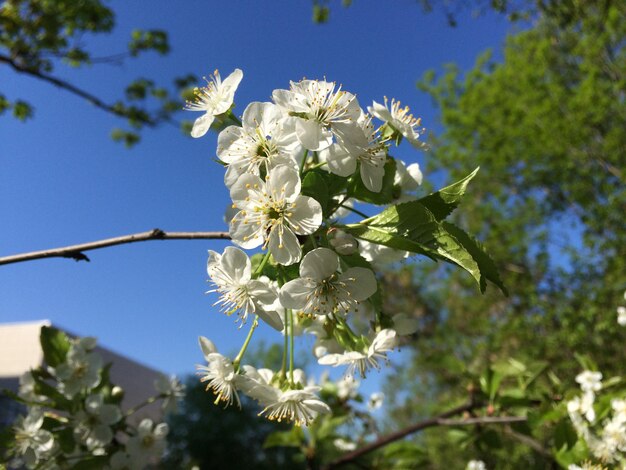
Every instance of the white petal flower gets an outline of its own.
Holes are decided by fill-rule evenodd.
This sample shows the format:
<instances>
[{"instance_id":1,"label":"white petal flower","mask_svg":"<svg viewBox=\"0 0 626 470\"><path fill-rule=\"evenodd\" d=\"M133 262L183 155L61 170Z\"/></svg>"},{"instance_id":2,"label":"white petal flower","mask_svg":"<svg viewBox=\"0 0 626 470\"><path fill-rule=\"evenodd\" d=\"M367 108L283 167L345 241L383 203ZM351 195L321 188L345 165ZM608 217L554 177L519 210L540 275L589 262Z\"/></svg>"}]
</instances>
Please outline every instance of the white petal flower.
<instances>
[{"instance_id":1,"label":"white petal flower","mask_svg":"<svg viewBox=\"0 0 626 470\"><path fill-rule=\"evenodd\" d=\"M215 403L224 402L226 406L231 405L235 402L240 408L240 400L238 394L238 385L242 379L235 371L232 361L215 350L212 342L204 337L200 337L199 342L205 358L208 364L207 366L196 365L201 382L207 382L206 390L212 390L216 397Z\"/></svg>"},{"instance_id":2,"label":"white petal flower","mask_svg":"<svg viewBox=\"0 0 626 470\"><path fill-rule=\"evenodd\" d=\"M262 181L257 175L245 174L231 187L230 194L235 206L240 210L233 218L230 225L230 234L234 242L243 248L249 249L263 245L263 249L267 247L278 264L289 265L301 260L301 247L296 235L307 235L315 232L322 222L322 210L320 204L311 197L300 195L301 183L297 170L285 165L280 165L269 171L266 182Z\"/></svg>"},{"instance_id":3,"label":"white petal flower","mask_svg":"<svg viewBox=\"0 0 626 470\"><path fill-rule=\"evenodd\" d=\"M222 255L210 249L207 265L207 271L215 288L207 292L217 292L220 297L215 305L220 305L222 311L230 315L236 312L242 325L246 321L249 314L256 314L271 326L279 331L283 328L282 320L273 307L277 299L277 293L269 284L259 279L252 279L251 262L247 255L241 250L235 247L227 247Z\"/></svg>"},{"instance_id":4,"label":"white petal flower","mask_svg":"<svg viewBox=\"0 0 626 470\"><path fill-rule=\"evenodd\" d=\"M622 306L617 307L617 312L618 318L617 316L617 321L620 326L626 326L626 307Z\"/></svg>"},{"instance_id":5,"label":"white petal flower","mask_svg":"<svg viewBox=\"0 0 626 470\"><path fill-rule=\"evenodd\" d=\"M288 125L283 118L283 113L279 107L271 103L253 102L245 109L242 120L242 127L234 126L229 126L219 134L218 141L217 156L224 162L229 165L225 177L225 185L230 188L243 173L251 173L257 175L266 174L271 169L279 165L287 165L297 169L297 156L302 155L302 149L293 132L288 129Z\"/></svg>"},{"instance_id":6,"label":"white petal flower","mask_svg":"<svg viewBox=\"0 0 626 470\"><path fill-rule=\"evenodd\" d=\"M486 466L484 462L480 460L473 460L469 461L466 467L466 470L486 470Z\"/></svg>"},{"instance_id":7,"label":"white petal flower","mask_svg":"<svg viewBox=\"0 0 626 470\"><path fill-rule=\"evenodd\" d=\"M85 390L90 390L97 386L100 382L100 370L102 367L102 360L99 355L88 351L78 343L73 343L68 352L64 363L61 364L51 371L59 381L59 391L69 398L73 397L78 393Z\"/></svg>"},{"instance_id":8,"label":"white petal flower","mask_svg":"<svg viewBox=\"0 0 626 470\"><path fill-rule=\"evenodd\" d=\"M353 94L343 91L340 87L335 91L335 84L330 82L313 80L303 80L299 82L291 82L290 90L274 90L273 95L274 102L288 113L295 122L296 136L305 148L314 151L322 150L329 147L333 141L333 136L341 137L354 131L355 124L361 112L358 102Z\"/></svg>"},{"instance_id":9,"label":"white petal flower","mask_svg":"<svg viewBox=\"0 0 626 470\"><path fill-rule=\"evenodd\" d=\"M586 370L576 376L575 380L579 383L583 392L595 392L601 390L602 386L601 379L602 381L602 373Z\"/></svg>"},{"instance_id":10,"label":"white petal flower","mask_svg":"<svg viewBox=\"0 0 626 470\"><path fill-rule=\"evenodd\" d=\"M29 402L41 402L46 401L47 397L43 395L39 395L35 393L35 387L36 383L31 372L29 371L20 376L19 382L19 397Z\"/></svg>"},{"instance_id":11,"label":"white petal flower","mask_svg":"<svg viewBox=\"0 0 626 470\"><path fill-rule=\"evenodd\" d=\"M280 422L284 421L293 423L298 426L306 426L312 422L319 414L326 414L331 412L329 406L320 399L315 392L319 391L320 387L314 387L308 386L301 389L288 389L284 391L277 388L273 388L275 393L271 400L266 399L264 403L265 407L258 415L265 416L268 420Z\"/></svg>"},{"instance_id":12,"label":"white petal flower","mask_svg":"<svg viewBox=\"0 0 626 470\"><path fill-rule=\"evenodd\" d=\"M378 333L366 351L348 351L342 354L329 354L318 359L318 363L324 365L330 365L335 367L344 365L348 366L346 373L346 377L353 377L357 371L362 378L365 378L365 374L368 369L373 368L380 369L380 361L388 361L387 354L397 346L397 335L395 331L391 329L384 329Z\"/></svg>"},{"instance_id":13,"label":"white petal flower","mask_svg":"<svg viewBox=\"0 0 626 470\"><path fill-rule=\"evenodd\" d=\"M177 410L178 401L184 398L185 394L185 386L179 381L177 377L173 375L169 377L165 375L160 375L154 382L155 389L159 394L163 396L162 409L165 413L175 413Z\"/></svg>"},{"instance_id":14,"label":"white petal flower","mask_svg":"<svg viewBox=\"0 0 626 470\"><path fill-rule=\"evenodd\" d=\"M348 441L342 438L338 438L333 441L334 446L339 450L343 452L348 452L352 451L356 449L356 443Z\"/></svg>"},{"instance_id":15,"label":"white petal flower","mask_svg":"<svg viewBox=\"0 0 626 470\"><path fill-rule=\"evenodd\" d=\"M52 433L41 428L43 424L44 417L42 409L38 407L31 407L27 416L22 416L18 417L13 427L15 448L17 454L23 458L27 467L32 469L36 466L40 459L44 459L49 452L53 449L55 443Z\"/></svg>"},{"instance_id":16,"label":"white petal flower","mask_svg":"<svg viewBox=\"0 0 626 470\"><path fill-rule=\"evenodd\" d=\"M404 202L417 199L417 196L413 194L422 183L423 177L418 163L414 163L407 166L402 160L396 160L396 173L394 177L394 185L400 188L400 195L396 199L396 203Z\"/></svg>"},{"instance_id":17,"label":"white petal flower","mask_svg":"<svg viewBox=\"0 0 626 470\"><path fill-rule=\"evenodd\" d=\"M336 253L326 248L316 248L304 256L299 268L300 277L289 282L282 286L279 295L280 302L286 308L296 309L306 314L326 315L332 313L358 311L359 303L367 299L377 291L377 285L375 277L371 270L359 267L352 267L342 273L338 273L339 259Z\"/></svg>"},{"instance_id":18,"label":"white petal flower","mask_svg":"<svg viewBox=\"0 0 626 470\"><path fill-rule=\"evenodd\" d=\"M337 388L337 395L339 399L345 400L356 397L358 389L360 385L360 381L355 379L352 377L343 377L336 382Z\"/></svg>"},{"instance_id":19,"label":"white petal flower","mask_svg":"<svg viewBox=\"0 0 626 470\"><path fill-rule=\"evenodd\" d=\"M342 230L333 228L328 231L328 238L329 242L336 252L342 255L349 255L353 254L358 251L358 244L355 238L350 234Z\"/></svg>"},{"instance_id":20,"label":"white petal flower","mask_svg":"<svg viewBox=\"0 0 626 470\"><path fill-rule=\"evenodd\" d=\"M95 394L86 398L85 402L84 411L79 411L75 416L74 435L76 440L84 444L90 451L103 448L112 441L114 434L111 427L122 419L121 409L116 405L110 404L105 404L103 395L99 394Z\"/></svg>"},{"instance_id":21,"label":"white petal flower","mask_svg":"<svg viewBox=\"0 0 626 470\"><path fill-rule=\"evenodd\" d=\"M380 392L375 392L370 395L367 405L367 407L370 412L378 409L382 407L384 400L384 393Z\"/></svg>"},{"instance_id":22,"label":"white petal flower","mask_svg":"<svg viewBox=\"0 0 626 470\"><path fill-rule=\"evenodd\" d=\"M202 111L206 113L195 120L191 133L192 137L197 138L202 137L208 131L216 116L220 115L228 111L233 104L234 96L236 90L243 77L243 73L240 69L236 69L222 82L218 71L216 69L210 80L205 79L207 83L206 87L198 88L194 90L196 96L194 100L186 103L185 110L194 111Z\"/></svg>"},{"instance_id":23,"label":"white petal flower","mask_svg":"<svg viewBox=\"0 0 626 470\"><path fill-rule=\"evenodd\" d=\"M405 259L411 254L409 252L395 249L379 244L369 242L365 240L359 240L359 251L361 255L375 267L379 267L381 268Z\"/></svg>"},{"instance_id":24,"label":"white petal flower","mask_svg":"<svg viewBox=\"0 0 626 470\"><path fill-rule=\"evenodd\" d=\"M378 141L378 137L371 123L371 117L364 114L359 120L355 129L350 135L321 152L321 158L327 162L329 171L339 176L347 177L353 174L359 164L361 180L367 189L374 192L381 192L382 184L385 171L384 167L386 159L386 146Z\"/></svg>"},{"instance_id":25,"label":"white petal flower","mask_svg":"<svg viewBox=\"0 0 626 470\"><path fill-rule=\"evenodd\" d=\"M401 103L392 98L390 106L386 97L384 99L384 105L378 103L374 101L372 106L368 108L369 113L381 120L386 122L392 129L399 133L411 143L416 149L423 149L427 146L418 138L424 131L421 127L421 118L414 118L407 105L401 109Z\"/></svg>"},{"instance_id":26,"label":"white petal flower","mask_svg":"<svg viewBox=\"0 0 626 470\"><path fill-rule=\"evenodd\" d=\"M169 431L169 426L165 423L160 423L155 426L151 419L143 419L140 423L137 429L137 434L129 439L126 445L127 450L136 467L134 468L143 468L151 458L158 457L163 453L166 443L165 439Z\"/></svg>"}]
</instances>

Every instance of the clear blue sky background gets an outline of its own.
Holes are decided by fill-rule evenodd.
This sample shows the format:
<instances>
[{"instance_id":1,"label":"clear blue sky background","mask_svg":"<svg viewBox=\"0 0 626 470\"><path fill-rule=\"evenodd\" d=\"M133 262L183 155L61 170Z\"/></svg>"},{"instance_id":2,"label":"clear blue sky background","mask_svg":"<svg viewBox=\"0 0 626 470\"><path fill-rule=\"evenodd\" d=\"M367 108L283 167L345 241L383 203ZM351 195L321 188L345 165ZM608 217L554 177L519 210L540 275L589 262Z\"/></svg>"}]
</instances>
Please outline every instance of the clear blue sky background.
<instances>
[{"instance_id":1,"label":"clear blue sky background","mask_svg":"<svg viewBox=\"0 0 626 470\"><path fill-rule=\"evenodd\" d=\"M144 75L168 83L173 77L190 72L203 76L218 68L224 77L238 66L245 74L236 97L238 115L250 101L267 101L275 88L287 88L290 80L326 77L344 84L344 89L356 93L363 107L386 96L399 98L423 118L424 126L436 130L436 114L429 97L419 92L414 84L424 71L453 61L466 71L482 51L492 46L498 52L510 27L504 18L489 14L476 18L461 13L457 29L449 28L442 13L424 14L415 1L356 0L351 8L334 7L329 25L314 25L311 20L311 2L304 0L264 2L238 1L110 1L118 16L117 28L111 36L85 39L102 56L123 50L133 28L157 28L169 31L172 51L168 57L149 55L120 67L101 65L78 71L59 68L57 74L113 102L130 80ZM143 134L143 142L131 151L109 140L110 129L123 123L72 95L32 78L18 76L6 67L0 68L0 87L9 99L25 98L36 107L36 119L23 124L5 116L0 121L0 256L100 239L155 228L190 231L226 230L222 215L229 201L221 167L214 163L216 134L195 141L182 135L178 129L167 126ZM227 243L207 241L156 241L89 252L90 263L62 259L42 260L0 267L0 323L45 319L78 334L98 336L100 344L168 373L188 374L201 359L197 343L198 334L212 338L222 352L237 351L248 329L237 330L232 319L222 316L212 307L213 297L203 294L207 289L205 264L207 249L222 250ZM422 162L429 157L406 146L397 155L408 162ZM268 330L260 330L259 336L271 342L280 338Z\"/></svg>"}]
</instances>

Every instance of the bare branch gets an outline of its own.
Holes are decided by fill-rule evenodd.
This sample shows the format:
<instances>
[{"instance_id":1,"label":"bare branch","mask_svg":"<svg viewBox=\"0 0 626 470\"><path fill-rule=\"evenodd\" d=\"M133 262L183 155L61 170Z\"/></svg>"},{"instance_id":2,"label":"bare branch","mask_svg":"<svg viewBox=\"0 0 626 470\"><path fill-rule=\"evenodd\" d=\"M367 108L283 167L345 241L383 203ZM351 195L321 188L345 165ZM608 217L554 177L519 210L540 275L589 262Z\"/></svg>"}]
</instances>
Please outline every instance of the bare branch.
<instances>
[{"instance_id":1,"label":"bare branch","mask_svg":"<svg viewBox=\"0 0 626 470\"><path fill-rule=\"evenodd\" d=\"M526 422L527 418L523 416L499 416L497 417L474 417L460 420L444 419L440 419L437 424L443 426L458 426L478 424L502 424Z\"/></svg>"},{"instance_id":2,"label":"bare branch","mask_svg":"<svg viewBox=\"0 0 626 470\"><path fill-rule=\"evenodd\" d=\"M206 239L214 239L225 240L230 239L229 232L165 232L160 229L156 228L149 231L127 235L81 244L51 249L13 255L0 258L0 265L15 263L39 259L60 257L69 258L79 261L91 261L83 252L117 245L155 240Z\"/></svg>"},{"instance_id":3,"label":"bare branch","mask_svg":"<svg viewBox=\"0 0 626 470\"><path fill-rule=\"evenodd\" d=\"M512 416L488 417L471 417L464 419L449 419L449 417L474 410L480 405L474 402L457 407L432 418L417 423L395 432L382 437L368 445L354 451L346 454L324 466L323 470L330 470L348 463L353 463L354 460L366 454L423 429L436 426L455 426L485 424L506 424L524 422L528 421L526 417ZM536 450L538 443L530 438L532 444L524 440L529 446ZM509 433L513 432L508 426ZM519 436L514 436L519 439Z\"/></svg>"},{"instance_id":4,"label":"bare branch","mask_svg":"<svg viewBox=\"0 0 626 470\"><path fill-rule=\"evenodd\" d=\"M353 451L345 454L324 466L322 470L330 470L351 462L362 456L403 438L409 435L427 428L436 426L440 424L439 422L446 419L474 409L479 405L471 400L469 403L452 409L437 416L419 422L395 432L382 437L371 443Z\"/></svg>"}]
</instances>

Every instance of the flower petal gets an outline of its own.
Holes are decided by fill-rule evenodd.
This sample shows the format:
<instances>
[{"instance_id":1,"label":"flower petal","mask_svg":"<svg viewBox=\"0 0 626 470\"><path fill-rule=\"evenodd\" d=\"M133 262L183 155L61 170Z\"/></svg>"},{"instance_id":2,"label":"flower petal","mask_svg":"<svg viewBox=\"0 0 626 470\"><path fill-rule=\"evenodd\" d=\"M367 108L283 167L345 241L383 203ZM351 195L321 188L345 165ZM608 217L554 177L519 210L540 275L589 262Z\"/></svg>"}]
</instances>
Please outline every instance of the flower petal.
<instances>
[{"instance_id":1,"label":"flower petal","mask_svg":"<svg viewBox=\"0 0 626 470\"><path fill-rule=\"evenodd\" d=\"M303 278L308 278L317 281L321 281L327 279L339 269L339 258L335 252L326 248L318 248L311 251L305 255L300 266L300 276Z\"/></svg>"},{"instance_id":2,"label":"flower petal","mask_svg":"<svg viewBox=\"0 0 626 470\"><path fill-rule=\"evenodd\" d=\"M307 196L297 196L294 201L291 208L291 214L288 218L288 221L293 230L296 234L305 235L310 234L316 231L322 223L322 208L318 201L311 197Z\"/></svg>"},{"instance_id":3,"label":"flower petal","mask_svg":"<svg viewBox=\"0 0 626 470\"><path fill-rule=\"evenodd\" d=\"M206 113L195 120L191 133L192 138L198 138L203 136L206 134L214 120L214 116L210 113Z\"/></svg>"},{"instance_id":4,"label":"flower petal","mask_svg":"<svg viewBox=\"0 0 626 470\"><path fill-rule=\"evenodd\" d=\"M298 139L306 149L314 151L322 150L329 147L332 143L332 132L313 120L298 119L296 122L296 134Z\"/></svg>"},{"instance_id":5,"label":"flower petal","mask_svg":"<svg viewBox=\"0 0 626 470\"><path fill-rule=\"evenodd\" d=\"M281 303L283 307L299 310L303 309L308 303L307 297L312 293L317 284L309 279L298 278L284 284L280 290L279 297Z\"/></svg>"}]
</instances>

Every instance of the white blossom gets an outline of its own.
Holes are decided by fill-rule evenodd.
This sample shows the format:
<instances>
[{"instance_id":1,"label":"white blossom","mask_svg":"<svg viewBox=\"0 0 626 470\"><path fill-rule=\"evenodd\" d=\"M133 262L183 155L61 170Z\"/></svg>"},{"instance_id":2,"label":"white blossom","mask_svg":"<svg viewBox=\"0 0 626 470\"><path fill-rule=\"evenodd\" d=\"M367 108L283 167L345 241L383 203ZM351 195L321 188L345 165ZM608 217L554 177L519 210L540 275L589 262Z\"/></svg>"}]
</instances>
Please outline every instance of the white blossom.
<instances>
[{"instance_id":1,"label":"white blossom","mask_svg":"<svg viewBox=\"0 0 626 470\"><path fill-rule=\"evenodd\" d=\"M246 321L249 314L255 314L275 329L282 330L283 324L279 314L275 310L273 306L277 300L277 293L268 283L258 279L252 279L251 261L243 251L235 247L227 247L222 255L209 249L209 256L207 264L207 271L215 288L209 291L218 293L220 297L215 305L219 305L222 311L230 315L236 312L242 324Z\"/></svg>"},{"instance_id":2,"label":"white blossom","mask_svg":"<svg viewBox=\"0 0 626 470\"><path fill-rule=\"evenodd\" d=\"M84 409L77 412L74 417L74 435L77 441L82 442L91 451L102 448L112 441L114 434L111 427L122 419L121 409L116 405L110 404L105 404L103 395L99 394L94 394L86 398Z\"/></svg>"},{"instance_id":3,"label":"white blossom","mask_svg":"<svg viewBox=\"0 0 626 470\"><path fill-rule=\"evenodd\" d=\"M617 323L621 326L626 326L626 307L620 305L617 309Z\"/></svg>"},{"instance_id":4,"label":"white blossom","mask_svg":"<svg viewBox=\"0 0 626 470\"><path fill-rule=\"evenodd\" d=\"M165 413L175 413L177 410L178 401L185 397L185 386L179 381L177 377L173 375L169 377L165 375L160 375L154 382L155 389L159 394L163 396L162 409Z\"/></svg>"},{"instance_id":5,"label":"white blossom","mask_svg":"<svg viewBox=\"0 0 626 470\"><path fill-rule=\"evenodd\" d=\"M216 397L215 403L224 402L226 406L236 403L240 407L240 400L238 394L238 385L241 380L240 376L236 373L232 361L226 357L218 353L215 347L211 341L204 337L199 337L199 343L208 366L196 365L201 382L207 382L206 390L212 390Z\"/></svg>"},{"instance_id":6,"label":"white blossom","mask_svg":"<svg viewBox=\"0 0 626 470\"><path fill-rule=\"evenodd\" d=\"M15 439L15 447L17 455L23 457L25 465L29 468L34 468L38 463L40 459L44 459L53 448L55 443L52 433L42 428L44 417L42 409L38 407L31 407L27 416L22 416L18 417L13 427Z\"/></svg>"},{"instance_id":7,"label":"white blossom","mask_svg":"<svg viewBox=\"0 0 626 470\"><path fill-rule=\"evenodd\" d=\"M346 440L342 438L336 438L333 442L334 446L339 450L343 452L348 452L352 451L356 449L356 443Z\"/></svg>"},{"instance_id":8,"label":"white blossom","mask_svg":"<svg viewBox=\"0 0 626 470\"><path fill-rule=\"evenodd\" d=\"M367 299L375 293L377 289L376 279L372 271L366 268L358 267L347 268L343 273L338 273L339 265L339 258L332 250L325 248L317 248L306 254L302 260L299 269L300 277L290 281L282 286L279 295L280 302L286 308L296 309L306 314L326 315L332 313L358 311L359 303Z\"/></svg>"},{"instance_id":9,"label":"white blossom","mask_svg":"<svg viewBox=\"0 0 626 470\"><path fill-rule=\"evenodd\" d=\"M601 379L602 381L602 373L586 370L577 375L575 379L580 385L582 392L595 392L601 390L602 386Z\"/></svg>"},{"instance_id":10,"label":"white blossom","mask_svg":"<svg viewBox=\"0 0 626 470\"><path fill-rule=\"evenodd\" d=\"M254 174L243 174L231 188L230 193L235 207L240 210L232 219L230 226L230 234L234 242L243 248L248 249L263 245L263 249L267 247L278 264L289 265L301 260L301 247L296 235L305 235L313 233L322 223L322 210L320 205L315 199L300 194L301 182L297 171L286 165L280 165L269 171L265 183Z\"/></svg>"},{"instance_id":11,"label":"white blossom","mask_svg":"<svg viewBox=\"0 0 626 470\"><path fill-rule=\"evenodd\" d=\"M410 254L409 252L395 249L382 245L366 241L367 240L359 240L359 251L361 255L375 267L380 268L385 267L396 262L406 259Z\"/></svg>"},{"instance_id":12,"label":"white blossom","mask_svg":"<svg viewBox=\"0 0 626 470\"><path fill-rule=\"evenodd\" d=\"M370 395L370 396L367 403L367 407L370 412L374 411L382 407L384 400L384 393L380 392L375 392Z\"/></svg>"},{"instance_id":13,"label":"white blossom","mask_svg":"<svg viewBox=\"0 0 626 470\"><path fill-rule=\"evenodd\" d=\"M330 244L336 252L342 255L350 255L356 253L358 250L358 243L354 237L350 234L340 229L333 228L328 231L328 239Z\"/></svg>"},{"instance_id":14,"label":"white blossom","mask_svg":"<svg viewBox=\"0 0 626 470\"><path fill-rule=\"evenodd\" d=\"M293 130L288 130L289 122L283 119L283 114L280 108L272 103L252 102L245 110L242 119L242 126L229 126L220 133L218 138L217 157L228 165L225 177L225 185L230 188L243 173L251 173L257 175L266 174L271 169L279 165L286 165L297 168L297 156L302 154L302 149L297 139L293 138Z\"/></svg>"},{"instance_id":15,"label":"white blossom","mask_svg":"<svg viewBox=\"0 0 626 470\"><path fill-rule=\"evenodd\" d=\"M165 439L169 430L168 424L164 423L154 424L152 420L146 418L141 421L137 429L137 434L129 438L126 448L136 468L144 468L151 458L158 457L163 453L166 443Z\"/></svg>"},{"instance_id":16,"label":"white blossom","mask_svg":"<svg viewBox=\"0 0 626 470\"><path fill-rule=\"evenodd\" d=\"M392 98L390 104L385 96L384 101L384 105L374 101L371 107L368 108L369 113L381 120L386 122L392 129L399 133L405 138L417 149L423 149L427 146L423 142L419 140L420 134L424 132L421 126L421 118L414 118L408 106L402 107L400 102Z\"/></svg>"},{"instance_id":17,"label":"white blossom","mask_svg":"<svg viewBox=\"0 0 626 470\"><path fill-rule=\"evenodd\" d=\"M486 466L484 462L480 460L473 460L469 461L466 467L466 470L486 470Z\"/></svg>"},{"instance_id":18,"label":"white blossom","mask_svg":"<svg viewBox=\"0 0 626 470\"><path fill-rule=\"evenodd\" d=\"M191 136L195 138L202 137L208 131L216 116L226 113L232 106L236 90L243 77L243 72L239 69L235 69L223 82L221 79L218 70L215 70L213 75L209 80L205 78L208 86L194 89L195 99L186 103L185 110L194 111L203 111L205 114L196 119L191 132Z\"/></svg>"},{"instance_id":19,"label":"white blossom","mask_svg":"<svg viewBox=\"0 0 626 470\"><path fill-rule=\"evenodd\" d=\"M396 199L396 203L404 202L416 199L416 196L412 193L417 190L422 183L423 177L421 170L418 163L413 163L407 166L402 160L396 160L396 171L394 177L394 185L400 189L400 195Z\"/></svg>"},{"instance_id":20,"label":"white blossom","mask_svg":"<svg viewBox=\"0 0 626 470\"><path fill-rule=\"evenodd\" d=\"M294 370L294 382L297 388L281 388L274 382L275 374L270 369L256 369L250 366L244 366L246 383L242 387L247 395L257 400L264 408L259 414L271 421L284 422L291 422L299 426L305 426L309 424L320 414L330 413L330 408L316 394L321 388L317 386L305 385L304 373L300 370Z\"/></svg>"},{"instance_id":21,"label":"white blossom","mask_svg":"<svg viewBox=\"0 0 626 470\"><path fill-rule=\"evenodd\" d=\"M374 192L381 192L382 184L385 171L384 167L386 159L386 146L378 141L378 137L371 123L371 117L364 115L359 119L357 129L349 137L345 138L322 151L322 158L327 162L329 171L339 176L348 177L356 172L358 162L361 179L366 188Z\"/></svg>"},{"instance_id":22,"label":"white blossom","mask_svg":"<svg viewBox=\"0 0 626 470\"><path fill-rule=\"evenodd\" d=\"M100 370L102 367L102 360L99 355L89 351L87 348L93 344L90 338L83 338L84 342L74 342L71 346L67 354L65 361L51 371L59 381L59 391L69 398L73 397L78 393L86 390L90 390L97 386L100 382Z\"/></svg>"},{"instance_id":23,"label":"white blossom","mask_svg":"<svg viewBox=\"0 0 626 470\"><path fill-rule=\"evenodd\" d=\"M357 371L362 378L365 378L366 371L371 368L380 369L379 361L388 361L387 354L397 346L397 335L395 331L391 329L384 329L378 333L366 351L347 351L342 354L329 354L318 359L318 363L325 365L330 365L335 367L345 365L349 367L345 374L348 376L354 376Z\"/></svg>"},{"instance_id":24,"label":"white blossom","mask_svg":"<svg viewBox=\"0 0 626 470\"><path fill-rule=\"evenodd\" d=\"M344 138L355 132L356 122L362 112L354 94L341 90L340 86L335 91L335 84L331 82L312 80L303 80L299 82L291 82L290 90L273 90L273 101L284 110L295 122L295 132L298 139L306 149L314 151L322 150L329 147L333 141L333 136Z\"/></svg>"}]
</instances>

